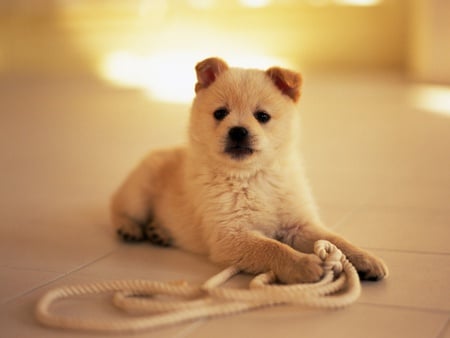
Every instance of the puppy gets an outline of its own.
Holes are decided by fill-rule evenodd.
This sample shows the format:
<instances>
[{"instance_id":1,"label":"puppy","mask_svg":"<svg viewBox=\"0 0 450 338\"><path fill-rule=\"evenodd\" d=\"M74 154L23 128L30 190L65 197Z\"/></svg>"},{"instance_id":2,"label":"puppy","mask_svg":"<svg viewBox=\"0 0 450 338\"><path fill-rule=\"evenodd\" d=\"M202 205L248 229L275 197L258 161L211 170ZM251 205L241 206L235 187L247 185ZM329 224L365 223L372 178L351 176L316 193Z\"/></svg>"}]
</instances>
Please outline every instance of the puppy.
<instances>
[{"instance_id":1,"label":"puppy","mask_svg":"<svg viewBox=\"0 0 450 338\"><path fill-rule=\"evenodd\" d=\"M193 252L208 255L211 260L222 265L234 265L244 271L254 274L272 270L282 283L317 282L323 274L322 262L313 252L314 242L320 239L328 240L341 249L356 268L363 279L378 280L387 275L387 268L381 260L352 244L324 227L318 215L298 154L299 115L297 104L300 96L301 76L290 70L274 67L265 71L250 69L230 68L222 59L210 58L196 64L197 82L195 86L196 96L192 104L189 128L189 143L187 147L157 151L150 154L133 171L114 195L112 201L112 221L122 239L133 241L148 239L152 243L165 246L171 245Z\"/></svg>"}]
</instances>

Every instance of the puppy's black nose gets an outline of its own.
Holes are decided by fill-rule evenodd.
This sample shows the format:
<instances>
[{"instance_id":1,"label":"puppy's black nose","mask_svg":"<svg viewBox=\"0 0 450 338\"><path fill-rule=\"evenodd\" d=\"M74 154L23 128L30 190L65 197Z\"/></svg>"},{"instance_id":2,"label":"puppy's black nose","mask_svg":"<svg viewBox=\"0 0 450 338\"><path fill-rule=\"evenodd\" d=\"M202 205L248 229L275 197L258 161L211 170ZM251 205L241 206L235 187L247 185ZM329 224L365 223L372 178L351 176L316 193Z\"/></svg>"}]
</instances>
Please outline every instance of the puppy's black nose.
<instances>
[{"instance_id":1,"label":"puppy's black nose","mask_svg":"<svg viewBox=\"0 0 450 338\"><path fill-rule=\"evenodd\" d=\"M233 141L238 142L245 140L248 135L248 131L246 128L242 127L234 127L230 129L228 134L230 139Z\"/></svg>"}]
</instances>

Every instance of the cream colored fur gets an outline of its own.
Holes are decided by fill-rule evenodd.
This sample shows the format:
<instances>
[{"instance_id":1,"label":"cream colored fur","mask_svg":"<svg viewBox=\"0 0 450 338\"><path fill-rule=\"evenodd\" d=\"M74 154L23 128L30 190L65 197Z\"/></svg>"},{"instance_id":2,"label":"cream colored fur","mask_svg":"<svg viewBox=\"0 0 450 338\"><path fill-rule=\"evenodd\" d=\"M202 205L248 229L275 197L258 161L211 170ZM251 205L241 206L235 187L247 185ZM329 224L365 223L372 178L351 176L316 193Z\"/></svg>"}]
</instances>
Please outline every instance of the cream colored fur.
<instances>
[{"instance_id":1,"label":"cream colored fur","mask_svg":"<svg viewBox=\"0 0 450 338\"><path fill-rule=\"evenodd\" d=\"M387 275L387 268L381 260L326 229L319 218L298 154L299 120L297 101L300 94L301 78L299 74L280 68L272 68L266 71L248 69L230 68L220 59L210 57L197 65L196 96L192 105L189 129L189 143L188 147L157 151L149 154L120 187L112 201L112 218L114 225L125 239L139 240L146 238L160 244L169 244L194 252L208 255L212 261L225 265L236 265L247 272L256 273L273 270L281 282L316 282L323 273L320 259L312 254L314 241L325 238L337 245L347 256L365 279L380 279ZM230 131L232 127L242 127L248 130L248 144L253 153L237 158L225 151ZM267 112L271 118L267 123L260 123L254 115L257 110ZM212 114L220 107L226 108L229 114L219 122Z\"/></svg>"}]
</instances>

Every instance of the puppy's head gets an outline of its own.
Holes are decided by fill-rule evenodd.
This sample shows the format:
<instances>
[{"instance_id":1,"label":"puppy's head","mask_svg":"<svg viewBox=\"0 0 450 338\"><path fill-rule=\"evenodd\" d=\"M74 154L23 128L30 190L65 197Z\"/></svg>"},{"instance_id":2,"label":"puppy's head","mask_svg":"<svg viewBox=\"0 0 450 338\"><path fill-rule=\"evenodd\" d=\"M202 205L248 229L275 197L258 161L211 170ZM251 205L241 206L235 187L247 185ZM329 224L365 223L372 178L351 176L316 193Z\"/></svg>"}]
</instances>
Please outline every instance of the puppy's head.
<instances>
[{"instance_id":1,"label":"puppy's head","mask_svg":"<svg viewBox=\"0 0 450 338\"><path fill-rule=\"evenodd\" d=\"M196 69L198 82L195 87L196 95L192 107L190 125L190 140L195 151L200 154L225 167L246 168L258 165L262 165L286 152L293 143L297 126L297 109L296 104L300 96L301 75L283 68L274 67L265 71L252 69L230 68L223 60L216 58L209 58L197 64Z\"/></svg>"}]
</instances>

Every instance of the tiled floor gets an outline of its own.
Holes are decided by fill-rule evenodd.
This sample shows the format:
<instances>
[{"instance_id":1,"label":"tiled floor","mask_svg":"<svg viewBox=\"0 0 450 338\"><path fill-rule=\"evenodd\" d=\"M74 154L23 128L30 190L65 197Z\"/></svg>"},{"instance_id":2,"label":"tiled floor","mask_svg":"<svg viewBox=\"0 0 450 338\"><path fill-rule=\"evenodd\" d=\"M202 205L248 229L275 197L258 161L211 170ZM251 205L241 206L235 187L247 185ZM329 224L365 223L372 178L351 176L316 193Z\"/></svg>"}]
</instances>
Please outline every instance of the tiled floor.
<instances>
[{"instance_id":1,"label":"tiled floor","mask_svg":"<svg viewBox=\"0 0 450 338\"><path fill-rule=\"evenodd\" d=\"M219 319L200 321L141 334L136 337L336 337L450 338L450 118L414 109L408 101L408 83L395 74L331 75L307 75L302 100L304 154L312 185L327 224L353 241L383 257L389 266L391 275L387 280L377 283L363 283L363 293L357 304L343 310L327 311L288 306L272 308ZM0 337L83 337L104 336L49 329L38 325L33 316L34 306L45 291L58 285L121 278L142 278L165 281L182 279L199 283L220 270L204 258L171 249L162 249L143 244L133 246L117 242L108 220L107 205L109 195L132 166L148 149L175 144L184 140L188 106L153 103L137 92L114 89L94 80L80 79L34 79L22 77L5 77L0 82L0 174ZM103 298L97 303L69 301L62 310L86 313L112 312Z\"/></svg>"}]
</instances>

